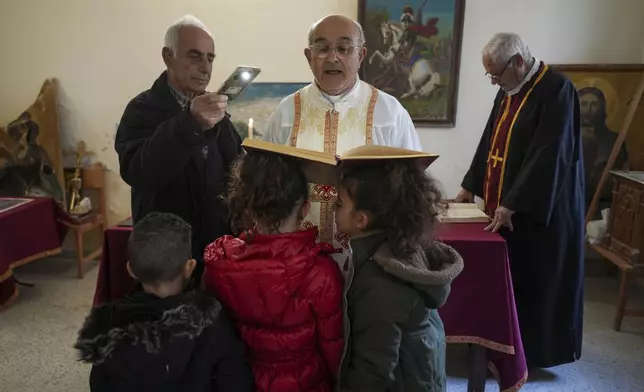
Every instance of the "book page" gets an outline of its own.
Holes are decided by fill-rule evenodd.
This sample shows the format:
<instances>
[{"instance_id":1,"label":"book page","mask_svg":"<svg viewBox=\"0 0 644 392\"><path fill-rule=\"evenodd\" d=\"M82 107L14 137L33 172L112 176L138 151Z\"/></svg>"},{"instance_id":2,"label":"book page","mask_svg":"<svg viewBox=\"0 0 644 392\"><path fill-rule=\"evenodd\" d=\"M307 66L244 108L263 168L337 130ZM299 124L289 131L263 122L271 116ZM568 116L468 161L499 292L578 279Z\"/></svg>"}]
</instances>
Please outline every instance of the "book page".
<instances>
[{"instance_id":1,"label":"book page","mask_svg":"<svg viewBox=\"0 0 644 392\"><path fill-rule=\"evenodd\" d=\"M444 214L439 217L439 221L447 223L485 223L490 221L490 218L474 203L449 203L447 209Z\"/></svg>"}]
</instances>

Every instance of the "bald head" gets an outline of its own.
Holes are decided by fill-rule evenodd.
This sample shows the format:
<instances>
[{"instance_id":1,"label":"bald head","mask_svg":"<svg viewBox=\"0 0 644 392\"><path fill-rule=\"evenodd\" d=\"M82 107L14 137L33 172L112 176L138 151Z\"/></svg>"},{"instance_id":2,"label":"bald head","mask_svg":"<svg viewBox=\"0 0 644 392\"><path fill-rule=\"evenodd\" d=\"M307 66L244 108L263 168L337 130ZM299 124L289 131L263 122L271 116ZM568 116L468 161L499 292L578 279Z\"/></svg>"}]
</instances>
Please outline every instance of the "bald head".
<instances>
[{"instance_id":1,"label":"bald head","mask_svg":"<svg viewBox=\"0 0 644 392\"><path fill-rule=\"evenodd\" d=\"M318 21L311 26L308 37L308 46L304 52L305 56L314 75L317 85L324 93L334 96L342 95L356 85L358 78L358 71L366 54L365 42L363 29L356 21L340 15L330 15Z\"/></svg>"},{"instance_id":2,"label":"bald head","mask_svg":"<svg viewBox=\"0 0 644 392\"><path fill-rule=\"evenodd\" d=\"M350 38L355 44L361 46L365 44L365 40L364 31L361 25L356 21L341 15L329 15L312 24L309 30L308 39L309 45L313 45L319 32L319 35L324 35L324 32L328 30L336 30L345 33L346 38Z\"/></svg>"}]
</instances>

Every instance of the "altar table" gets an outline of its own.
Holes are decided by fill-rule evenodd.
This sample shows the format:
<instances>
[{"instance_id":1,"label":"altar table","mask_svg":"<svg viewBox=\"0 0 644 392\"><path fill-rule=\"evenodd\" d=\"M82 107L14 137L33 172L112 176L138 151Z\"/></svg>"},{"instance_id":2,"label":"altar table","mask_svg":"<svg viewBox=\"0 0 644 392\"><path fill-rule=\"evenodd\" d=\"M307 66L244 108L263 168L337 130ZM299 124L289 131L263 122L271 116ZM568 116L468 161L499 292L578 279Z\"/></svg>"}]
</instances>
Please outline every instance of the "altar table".
<instances>
[{"instance_id":1,"label":"altar table","mask_svg":"<svg viewBox=\"0 0 644 392\"><path fill-rule=\"evenodd\" d=\"M439 238L457 250L464 260L465 268L452 284L452 289L447 302L439 311L444 323L448 343L467 343L486 348L484 355L490 370L499 382L501 391L508 392L520 390L527 378L527 370L516 312L506 243L499 235L484 231L485 224L449 224L440 229ZM135 284L126 271L127 240L131 231L132 227L112 227L105 231L105 238L98 279L94 300L95 305L122 298Z\"/></svg>"},{"instance_id":2,"label":"altar table","mask_svg":"<svg viewBox=\"0 0 644 392\"><path fill-rule=\"evenodd\" d=\"M18 296L18 288L12 270L15 268L41 258L60 253L62 244L66 231L57 221L59 208L52 198L30 198L28 202L0 213L0 310L6 309Z\"/></svg>"},{"instance_id":3,"label":"altar table","mask_svg":"<svg viewBox=\"0 0 644 392\"><path fill-rule=\"evenodd\" d=\"M445 326L447 343L467 343L474 344L487 348L488 367L498 380L502 392L518 391L525 383L528 375L515 304L507 247L505 241L500 235L482 230L487 224L450 224L442 228L439 238L457 250L464 260L464 270L453 282L450 295L446 303L439 311Z\"/></svg>"}]
</instances>

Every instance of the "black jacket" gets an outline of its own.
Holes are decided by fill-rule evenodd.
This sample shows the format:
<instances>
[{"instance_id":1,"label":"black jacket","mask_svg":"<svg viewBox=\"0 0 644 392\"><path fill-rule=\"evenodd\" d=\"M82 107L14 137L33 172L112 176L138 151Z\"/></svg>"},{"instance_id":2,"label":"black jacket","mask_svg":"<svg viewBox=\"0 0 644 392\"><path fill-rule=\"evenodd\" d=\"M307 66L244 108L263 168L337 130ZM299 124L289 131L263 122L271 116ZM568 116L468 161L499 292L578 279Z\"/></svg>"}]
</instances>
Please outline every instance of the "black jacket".
<instances>
[{"instance_id":1,"label":"black jacket","mask_svg":"<svg viewBox=\"0 0 644 392\"><path fill-rule=\"evenodd\" d=\"M243 343L239 340L230 321L220 311L221 307L215 299L193 291L168 298L159 298L138 290L119 302L103 305L92 310L80 332L75 348L79 351L81 360L93 364L90 377L91 392L112 391L180 391L185 392L200 391L250 391L254 389L254 381L251 371L246 362Z\"/></svg>"},{"instance_id":2,"label":"black jacket","mask_svg":"<svg viewBox=\"0 0 644 392\"><path fill-rule=\"evenodd\" d=\"M425 249L419 249L417 253L407 260L394 258L389 250L384 234L376 234L350 241L354 259L349 272L349 284L346 289L347 311L345 317L345 331L350 331L341 368L340 384L342 392L386 392L446 392L445 355L446 345L444 328L437 309L445 303L449 294L452 280L463 270L463 260L453 248L438 242Z\"/></svg>"},{"instance_id":3,"label":"black jacket","mask_svg":"<svg viewBox=\"0 0 644 392\"><path fill-rule=\"evenodd\" d=\"M198 123L191 115L188 108L182 109L168 86L166 71L155 82L150 89L140 94L127 105L116 134L115 149L119 157L120 173L124 181L131 186L131 198L133 222L137 222L150 212L166 212L178 215L191 225L193 230L193 256L201 260L204 247L217 238L230 232L229 215L227 208L219 196L224 192L230 167L241 151L241 138L227 116L212 129L202 132Z\"/></svg>"}]
</instances>

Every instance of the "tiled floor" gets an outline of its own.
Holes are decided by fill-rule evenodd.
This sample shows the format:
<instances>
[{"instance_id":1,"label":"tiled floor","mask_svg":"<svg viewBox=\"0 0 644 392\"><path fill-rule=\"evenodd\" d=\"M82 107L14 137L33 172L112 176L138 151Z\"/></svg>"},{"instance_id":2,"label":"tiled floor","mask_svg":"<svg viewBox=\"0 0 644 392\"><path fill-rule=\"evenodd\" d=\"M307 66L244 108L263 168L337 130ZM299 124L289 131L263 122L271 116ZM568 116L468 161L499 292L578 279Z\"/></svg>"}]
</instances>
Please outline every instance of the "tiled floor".
<instances>
[{"instance_id":1,"label":"tiled floor","mask_svg":"<svg viewBox=\"0 0 644 392\"><path fill-rule=\"evenodd\" d=\"M21 288L21 296L10 308L0 314L0 390L9 392L20 391L49 392L88 391L88 366L76 362L72 346L79 328L91 304L98 267L91 267L83 280L76 279L74 262L68 258L57 257L38 261L18 269L17 275L21 280L37 284L32 288ZM522 391L545 392L644 391L644 319L626 319L622 332L614 332L611 328L618 282L610 278L588 278L586 284L585 329L582 358L579 362L544 371L534 372ZM449 346L448 357L449 391L466 391L466 346ZM499 391L496 383L491 378L485 391ZM644 300L644 289L634 291L633 296Z\"/></svg>"}]
</instances>

